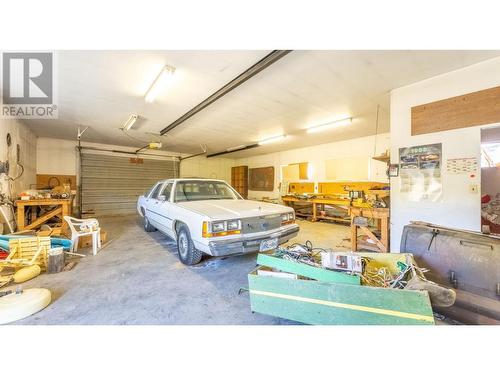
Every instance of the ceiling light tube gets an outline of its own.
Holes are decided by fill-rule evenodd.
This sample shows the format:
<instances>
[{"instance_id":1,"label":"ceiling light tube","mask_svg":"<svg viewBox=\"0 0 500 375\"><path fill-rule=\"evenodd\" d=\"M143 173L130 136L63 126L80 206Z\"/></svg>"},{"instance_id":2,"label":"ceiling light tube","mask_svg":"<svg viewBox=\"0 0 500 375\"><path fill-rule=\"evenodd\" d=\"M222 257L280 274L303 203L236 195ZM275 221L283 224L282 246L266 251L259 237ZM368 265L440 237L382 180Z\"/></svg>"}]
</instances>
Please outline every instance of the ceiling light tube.
<instances>
[{"instance_id":1,"label":"ceiling light tube","mask_svg":"<svg viewBox=\"0 0 500 375\"><path fill-rule=\"evenodd\" d=\"M263 145L274 142L285 139L286 137L286 135L280 135L278 136L272 137L258 142L258 145Z\"/></svg>"},{"instance_id":2,"label":"ceiling light tube","mask_svg":"<svg viewBox=\"0 0 500 375\"><path fill-rule=\"evenodd\" d=\"M136 121L138 117L138 115L134 114L133 113L123 125L121 129L127 131L129 131L132 127Z\"/></svg>"},{"instance_id":3,"label":"ceiling light tube","mask_svg":"<svg viewBox=\"0 0 500 375\"><path fill-rule=\"evenodd\" d=\"M145 95L145 102L152 103L160 92L171 80L175 71L175 68L167 65L162 68L162 69L147 91Z\"/></svg>"},{"instance_id":4,"label":"ceiling light tube","mask_svg":"<svg viewBox=\"0 0 500 375\"><path fill-rule=\"evenodd\" d=\"M348 125L352 123L352 117L348 117L350 118L346 118L319 125L313 126L307 129L307 133L312 133L330 129L333 128Z\"/></svg>"},{"instance_id":5,"label":"ceiling light tube","mask_svg":"<svg viewBox=\"0 0 500 375\"><path fill-rule=\"evenodd\" d=\"M246 147L246 145L241 145L232 147L226 149L226 151L230 151L229 152L238 150L242 149Z\"/></svg>"}]
</instances>

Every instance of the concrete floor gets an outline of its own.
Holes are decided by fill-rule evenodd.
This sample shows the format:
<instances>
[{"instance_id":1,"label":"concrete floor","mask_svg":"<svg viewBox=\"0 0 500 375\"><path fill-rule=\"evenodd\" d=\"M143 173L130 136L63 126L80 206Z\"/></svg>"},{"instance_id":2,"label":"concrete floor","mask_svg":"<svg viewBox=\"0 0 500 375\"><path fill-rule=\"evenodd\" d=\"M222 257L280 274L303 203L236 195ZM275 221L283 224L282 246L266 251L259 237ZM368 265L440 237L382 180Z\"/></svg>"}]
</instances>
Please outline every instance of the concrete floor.
<instances>
[{"instance_id":1,"label":"concrete floor","mask_svg":"<svg viewBox=\"0 0 500 375\"><path fill-rule=\"evenodd\" d=\"M53 301L47 308L32 316L15 323L18 324L294 324L294 322L250 312L249 293L238 294L239 289L248 286L247 275L255 266L255 254L222 258L206 258L197 266L186 267L178 260L175 242L158 232L146 233L138 216L101 219L101 225L109 234L111 241L97 256L87 255L73 270L50 275L44 274L23 284L23 288L42 287L52 290ZM294 242L312 241L315 247L339 247L349 235L349 227L328 223L299 221L301 230Z\"/></svg>"}]
</instances>

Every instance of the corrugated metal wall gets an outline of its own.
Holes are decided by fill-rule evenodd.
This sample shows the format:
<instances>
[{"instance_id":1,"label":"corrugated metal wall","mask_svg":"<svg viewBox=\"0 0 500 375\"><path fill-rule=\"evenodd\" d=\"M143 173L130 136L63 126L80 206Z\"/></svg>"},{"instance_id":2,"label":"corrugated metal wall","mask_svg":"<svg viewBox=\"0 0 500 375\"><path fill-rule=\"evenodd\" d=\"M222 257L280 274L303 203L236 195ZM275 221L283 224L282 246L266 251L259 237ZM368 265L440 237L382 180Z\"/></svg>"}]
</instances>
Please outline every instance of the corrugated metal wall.
<instances>
[{"instance_id":1,"label":"corrugated metal wall","mask_svg":"<svg viewBox=\"0 0 500 375\"><path fill-rule=\"evenodd\" d=\"M176 178L179 174L179 162L175 160L162 160L142 159L142 163L132 163L130 158L99 154L82 153L81 168L82 209L84 216L104 216L109 215L132 214L136 212L136 206L137 198L153 185L156 181L169 178Z\"/></svg>"}]
</instances>

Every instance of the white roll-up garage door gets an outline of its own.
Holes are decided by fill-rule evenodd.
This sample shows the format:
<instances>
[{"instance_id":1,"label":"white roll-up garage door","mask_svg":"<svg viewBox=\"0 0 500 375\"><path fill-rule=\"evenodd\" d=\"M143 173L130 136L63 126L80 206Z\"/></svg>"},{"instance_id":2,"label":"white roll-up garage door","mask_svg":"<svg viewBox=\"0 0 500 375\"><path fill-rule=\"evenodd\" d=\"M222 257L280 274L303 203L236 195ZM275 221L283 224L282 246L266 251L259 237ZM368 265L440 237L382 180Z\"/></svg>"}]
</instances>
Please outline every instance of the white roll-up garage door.
<instances>
[{"instance_id":1,"label":"white roll-up garage door","mask_svg":"<svg viewBox=\"0 0 500 375\"><path fill-rule=\"evenodd\" d=\"M174 159L159 160L155 159L138 159L134 158L83 152L81 156L81 177L82 211L83 216L102 216L132 214L136 212L137 198L153 185L156 181L169 178L176 178L179 174L179 162Z\"/></svg>"}]
</instances>

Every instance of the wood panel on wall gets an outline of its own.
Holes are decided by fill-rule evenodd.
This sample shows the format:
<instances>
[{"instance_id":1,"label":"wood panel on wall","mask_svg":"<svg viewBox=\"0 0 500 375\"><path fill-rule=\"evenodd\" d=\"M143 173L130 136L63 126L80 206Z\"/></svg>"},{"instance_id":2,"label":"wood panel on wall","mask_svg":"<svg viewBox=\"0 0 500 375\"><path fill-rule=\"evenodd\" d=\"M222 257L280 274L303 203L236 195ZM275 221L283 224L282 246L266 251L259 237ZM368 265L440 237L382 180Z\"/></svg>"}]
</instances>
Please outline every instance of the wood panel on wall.
<instances>
[{"instance_id":1,"label":"wood panel on wall","mask_svg":"<svg viewBox=\"0 0 500 375\"><path fill-rule=\"evenodd\" d=\"M375 182L365 181L367 182L360 181L362 182L318 182L318 194L347 194L350 190L357 191L364 191L367 195L372 190L379 190L387 187L390 185L387 183ZM391 192L387 189L387 195Z\"/></svg>"},{"instance_id":2,"label":"wood panel on wall","mask_svg":"<svg viewBox=\"0 0 500 375\"><path fill-rule=\"evenodd\" d=\"M314 193L315 182L292 182L290 183L289 184L289 193L295 193L299 194L308 193Z\"/></svg>"},{"instance_id":3,"label":"wood panel on wall","mask_svg":"<svg viewBox=\"0 0 500 375\"><path fill-rule=\"evenodd\" d=\"M282 181L286 181L290 182L291 181L296 181L300 180L300 169L298 164L292 164L294 165L290 165L282 166Z\"/></svg>"},{"instance_id":4,"label":"wood panel on wall","mask_svg":"<svg viewBox=\"0 0 500 375\"><path fill-rule=\"evenodd\" d=\"M417 135L463 128L500 122L500 86L467 94L417 106L411 108L411 135Z\"/></svg>"},{"instance_id":5,"label":"wood panel on wall","mask_svg":"<svg viewBox=\"0 0 500 375\"><path fill-rule=\"evenodd\" d=\"M76 183L76 175L59 175L41 174L37 174L36 179L37 189L45 189L49 188L51 189L57 186L62 186L65 184L71 184L71 189L75 190L77 188Z\"/></svg>"},{"instance_id":6,"label":"wood panel on wall","mask_svg":"<svg viewBox=\"0 0 500 375\"><path fill-rule=\"evenodd\" d=\"M262 168L255 168L249 169L249 190L256 191L274 191L274 167L264 167Z\"/></svg>"},{"instance_id":7,"label":"wood panel on wall","mask_svg":"<svg viewBox=\"0 0 500 375\"><path fill-rule=\"evenodd\" d=\"M308 162L303 162L301 163L295 163L284 166L281 167L282 173L282 181L289 181L308 180Z\"/></svg>"}]
</instances>

